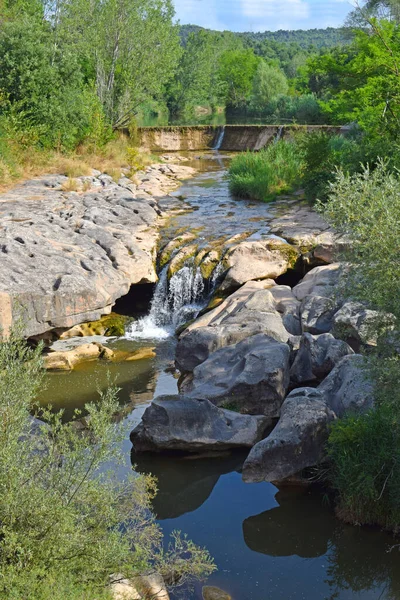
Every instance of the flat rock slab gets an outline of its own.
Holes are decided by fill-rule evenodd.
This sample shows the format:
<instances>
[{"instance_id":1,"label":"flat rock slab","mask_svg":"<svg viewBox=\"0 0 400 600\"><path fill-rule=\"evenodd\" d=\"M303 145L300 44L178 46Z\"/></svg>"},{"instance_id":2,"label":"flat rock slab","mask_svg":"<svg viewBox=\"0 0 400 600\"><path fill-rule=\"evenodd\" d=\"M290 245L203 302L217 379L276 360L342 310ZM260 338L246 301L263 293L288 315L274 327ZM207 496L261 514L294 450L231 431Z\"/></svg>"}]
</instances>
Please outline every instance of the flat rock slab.
<instances>
[{"instance_id":1,"label":"flat rock slab","mask_svg":"<svg viewBox=\"0 0 400 600\"><path fill-rule=\"evenodd\" d=\"M177 450L189 452L198 452L236 448L249 448L262 439L269 422L265 417L241 415L234 412L218 408L207 400L201 400L181 395L174 396L163 396L156 398L146 410L139 425L131 432L131 440L137 452Z\"/></svg>"},{"instance_id":2,"label":"flat rock slab","mask_svg":"<svg viewBox=\"0 0 400 600\"><path fill-rule=\"evenodd\" d=\"M153 180L153 189L150 182L135 184L124 176L117 185L108 175L77 178L77 192L62 191L67 178L59 175L50 175L27 182L0 196L0 326L6 333L18 317L23 321L24 336L36 336L55 328L68 328L85 321L94 321L110 311L116 300L127 293L133 284L157 282L155 265L159 210L152 193L156 196L177 185L177 179L187 167L152 165L148 170L148 179ZM159 168L171 170L168 174L160 172Z\"/></svg>"}]
</instances>

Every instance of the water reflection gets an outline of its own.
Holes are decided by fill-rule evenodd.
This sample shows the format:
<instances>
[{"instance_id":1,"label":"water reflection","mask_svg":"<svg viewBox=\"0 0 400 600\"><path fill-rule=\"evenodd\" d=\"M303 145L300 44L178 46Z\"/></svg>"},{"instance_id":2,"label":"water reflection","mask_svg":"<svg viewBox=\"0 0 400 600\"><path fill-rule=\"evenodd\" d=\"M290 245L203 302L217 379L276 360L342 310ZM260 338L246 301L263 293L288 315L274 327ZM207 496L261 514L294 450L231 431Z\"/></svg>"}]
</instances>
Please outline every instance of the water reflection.
<instances>
[{"instance_id":1,"label":"water reflection","mask_svg":"<svg viewBox=\"0 0 400 600\"><path fill-rule=\"evenodd\" d=\"M297 490L286 488L281 490L274 496L279 506L254 516L249 517L243 521L243 535L246 545L253 551L271 556L297 556L305 558L312 558L326 554L336 525L336 519L322 505L321 497L317 494L308 490Z\"/></svg>"},{"instance_id":2,"label":"water reflection","mask_svg":"<svg viewBox=\"0 0 400 600\"><path fill-rule=\"evenodd\" d=\"M104 391L109 385L110 379L120 388L119 399L121 406L121 417L125 417L139 404L150 402L157 392L157 388L160 378L164 382L164 370L173 365L173 354L176 341L171 338L157 345L157 353L154 358L141 360L115 363L102 361L93 361L81 364L71 372L50 372L46 374L45 387L41 392L39 399L41 405L46 406L50 404L55 410L64 409L64 420L72 419L75 409L83 410L86 403L98 401L100 391ZM130 342L123 339L110 343L110 347L132 352L151 345L149 342ZM167 389L164 393L176 393L177 386L173 376L168 376L172 381L163 386Z\"/></svg>"},{"instance_id":3,"label":"water reflection","mask_svg":"<svg viewBox=\"0 0 400 600\"><path fill-rule=\"evenodd\" d=\"M131 459L133 464L140 473L153 475L157 478L159 491L153 502L153 507L158 520L174 519L199 508L206 502L220 478L224 474L240 470L246 457L242 452L229 454L222 457L202 458L182 456L178 457L149 454L136 454L132 452Z\"/></svg>"},{"instance_id":4,"label":"water reflection","mask_svg":"<svg viewBox=\"0 0 400 600\"><path fill-rule=\"evenodd\" d=\"M155 512L166 535L177 529L186 532L196 543L207 546L217 563L220 570L211 576L209 584L218 586L228 591L234 600L322 599L329 600L371 600L400 598L399 550L388 553L388 549L394 542L390 536L376 530L346 526L338 521L318 490L291 488L277 488L270 484L247 485L242 482L240 472L244 457L241 453L213 459L202 458L198 460L154 455L131 456L140 472L152 473L158 477L159 492L154 502ZM198 586L184 600L201 600L201 586Z\"/></svg>"}]
</instances>

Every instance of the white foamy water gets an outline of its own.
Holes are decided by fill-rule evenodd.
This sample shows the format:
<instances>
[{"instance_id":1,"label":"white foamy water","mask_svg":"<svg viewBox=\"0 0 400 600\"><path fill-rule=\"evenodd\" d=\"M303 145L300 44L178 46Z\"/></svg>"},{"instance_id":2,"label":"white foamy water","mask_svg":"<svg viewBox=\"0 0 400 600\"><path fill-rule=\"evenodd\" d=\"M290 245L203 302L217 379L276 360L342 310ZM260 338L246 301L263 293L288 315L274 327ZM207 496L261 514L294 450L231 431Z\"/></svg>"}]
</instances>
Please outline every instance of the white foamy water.
<instances>
[{"instance_id":1,"label":"white foamy water","mask_svg":"<svg viewBox=\"0 0 400 600\"><path fill-rule=\"evenodd\" d=\"M206 303L204 283L200 269L190 265L186 265L168 280L168 267L164 268L156 287L149 314L131 325L124 336L128 339L164 339L174 334L178 327L197 315Z\"/></svg>"}]
</instances>

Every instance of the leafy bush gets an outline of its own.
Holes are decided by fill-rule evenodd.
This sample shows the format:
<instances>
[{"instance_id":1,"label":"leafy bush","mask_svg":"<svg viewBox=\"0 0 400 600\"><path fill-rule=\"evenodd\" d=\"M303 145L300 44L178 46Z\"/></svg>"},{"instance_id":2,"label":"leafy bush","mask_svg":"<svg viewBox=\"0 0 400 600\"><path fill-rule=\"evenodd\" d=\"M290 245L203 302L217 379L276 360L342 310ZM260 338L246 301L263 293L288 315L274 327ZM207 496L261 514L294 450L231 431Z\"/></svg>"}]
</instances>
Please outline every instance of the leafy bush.
<instances>
[{"instance_id":1,"label":"leafy bush","mask_svg":"<svg viewBox=\"0 0 400 600\"><path fill-rule=\"evenodd\" d=\"M303 155L297 144L293 142L282 141L272 144L259 152L248 152L240 154L233 158L229 170L230 189L235 196L263 201L270 201L280 194L290 191L301 180L303 165Z\"/></svg>"},{"instance_id":2,"label":"leafy bush","mask_svg":"<svg viewBox=\"0 0 400 600\"><path fill-rule=\"evenodd\" d=\"M369 368L375 384L376 407L369 414L348 418L335 424L330 435L328 449L332 464L331 476L333 487L337 490L339 499L339 514L351 522L364 523L374 523L393 529L398 529L400 522L400 301L400 179L398 174L392 173L386 164L379 161L375 169L364 168L361 173L351 175L339 172L331 186L327 204L322 208L326 217L341 233L350 236L352 243L343 255L349 266L342 284L346 296L365 303L383 315L372 324L378 337L378 346L368 355Z\"/></svg>"},{"instance_id":3,"label":"leafy bush","mask_svg":"<svg viewBox=\"0 0 400 600\"><path fill-rule=\"evenodd\" d=\"M338 491L338 499L337 514L345 521L355 524L377 524L386 528L397 530L400 525L400 422L390 407L382 406L361 417L352 416L336 422L330 434L328 455L333 465L330 473L332 486Z\"/></svg>"},{"instance_id":4,"label":"leafy bush","mask_svg":"<svg viewBox=\"0 0 400 600\"><path fill-rule=\"evenodd\" d=\"M0 512L0 596L15 600L61 598L94 600L105 597L110 574L118 572L130 576L156 570L175 575L176 580L209 574L214 568L208 553L178 535L174 535L169 549L164 550L162 535L151 511L151 499L155 491L155 482L150 476L133 475L120 483L106 466L112 461L123 461L119 448L121 439L126 433L112 419L118 407L115 389L111 388L101 396L99 405L87 405L87 430L83 434L74 422L62 424L62 414L52 414L49 409L41 413L47 424L32 419L29 413L44 382L40 355L42 347L32 350L12 332L10 339L2 339L0 345Z\"/></svg>"}]
</instances>

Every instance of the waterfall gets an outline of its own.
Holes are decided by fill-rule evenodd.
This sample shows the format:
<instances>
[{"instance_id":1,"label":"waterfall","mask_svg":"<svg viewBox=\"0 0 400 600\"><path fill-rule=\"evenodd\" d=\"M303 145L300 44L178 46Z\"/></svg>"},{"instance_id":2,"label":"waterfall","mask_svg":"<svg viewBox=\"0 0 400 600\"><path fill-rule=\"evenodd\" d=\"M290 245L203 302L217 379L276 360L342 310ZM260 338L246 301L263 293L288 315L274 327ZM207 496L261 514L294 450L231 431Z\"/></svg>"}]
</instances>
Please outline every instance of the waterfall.
<instances>
[{"instance_id":1,"label":"waterfall","mask_svg":"<svg viewBox=\"0 0 400 600\"><path fill-rule=\"evenodd\" d=\"M277 143L281 140L283 136L284 126L282 126L284 125L280 126L277 132L275 139L275 143Z\"/></svg>"},{"instance_id":2,"label":"waterfall","mask_svg":"<svg viewBox=\"0 0 400 600\"><path fill-rule=\"evenodd\" d=\"M132 324L124 336L129 339L143 338L148 339L162 339L174 334L177 328L196 316L206 303L205 289L204 282L200 269L192 264L186 264L168 280L168 266L164 268L160 275L159 281L156 287L150 309L149 314Z\"/></svg>"},{"instance_id":3,"label":"waterfall","mask_svg":"<svg viewBox=\"0 0 400 600\"><path fill-rule=\"evenodd\" d=\"M218 134L218 136L215 145L213 149L216 151L219 151L222 145L225 133L225 126L222 126Z\"/></svg>"}]
</instances>

